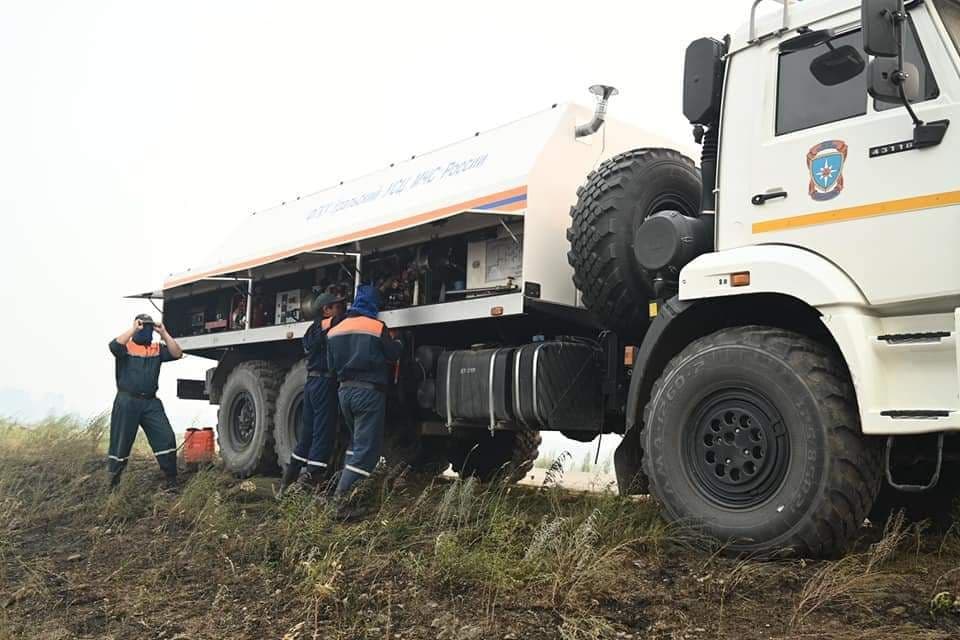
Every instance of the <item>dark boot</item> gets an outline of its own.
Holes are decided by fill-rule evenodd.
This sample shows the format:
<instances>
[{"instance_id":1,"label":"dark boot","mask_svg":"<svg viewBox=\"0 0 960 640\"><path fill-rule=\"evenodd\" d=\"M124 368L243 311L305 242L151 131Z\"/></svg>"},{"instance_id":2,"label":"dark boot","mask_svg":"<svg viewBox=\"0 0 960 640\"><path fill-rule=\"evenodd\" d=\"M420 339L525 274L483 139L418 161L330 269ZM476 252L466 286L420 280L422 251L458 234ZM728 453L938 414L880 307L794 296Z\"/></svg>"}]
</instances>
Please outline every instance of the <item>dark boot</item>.
<instances>
[{"instance_id":1,"label":"dark boot","mask_svg":"<svg viewBox=\"0 0 960 640\"><path fill-rule=\"evenodd\" d=\"M354 500L348 500L338 499L335 514L335 519L341 522L347 523L360 521L372 515L373 510L370 506L363 504L359 504Z\"/></svg>"},{"instance_id":2,"label":"dark boot","mask_svg":"<svg viewBox=\"0 0 960 640\"><path fill-rule=\"evenodd\" d=\"M171 493L177 493L179 490L178 479L176 474L165 474L163 485L163 491Z\"/></svg>"},{"instance_id":3,"label":"dark boot","mask_svg":"<svg viewBox=\"0 0 960 640\"><path fill-rule=\"evenodd\" d=\"M114 472L110 472L109 489L111 492L117 489L119 485L121 479L122 471L119 470Z\"/></svg>"},{"instance_id":4,"label":"dark boot","mask_svg":"<svg viewBox=\"0 0 960 640\"><path fill-rule=\"evenodd\" d=\"M281 497L298 479L303 466L299 461L291 460L284 471L281 482L280 488L278 493L278 497Z\"/></svg>"},{"instance_id":5,"label":"dark boot","mask_svg":"<svg viewBox=\"0 0 960 640\"><path fill-rule=\"evenodd\" d=\"M310 492L315 492L322 483L322 476L320 471L306 471L300 475L298 482L304 489Z\"/></svg>"}]
</instances>

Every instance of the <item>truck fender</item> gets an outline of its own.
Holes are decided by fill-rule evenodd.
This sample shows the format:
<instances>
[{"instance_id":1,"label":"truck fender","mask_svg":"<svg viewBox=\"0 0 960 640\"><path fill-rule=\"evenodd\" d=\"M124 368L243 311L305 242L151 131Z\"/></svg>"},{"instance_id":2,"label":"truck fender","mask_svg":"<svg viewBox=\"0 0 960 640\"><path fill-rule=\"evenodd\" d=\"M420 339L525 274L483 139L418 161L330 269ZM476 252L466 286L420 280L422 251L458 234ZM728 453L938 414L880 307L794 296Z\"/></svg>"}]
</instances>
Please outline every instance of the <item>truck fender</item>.
<instances>
[{"instance_id":1,"label":"truck fender","mask_svg":"<svg viewBox=\"0 0 960 640\"><path fill-rule=\"evenodd\" d=\"M662 340L668 328L678 316L696 303L692 301L682 301L675 296L661 305L656 316L650 324L634 359L631 378L626 403L626 429L629 433L641 417L640 401L648 395L642 392L641 388L645 383L652 386L652 380L648 380L648 370L654 349L662 345Z\"/></svg>"},{"instance_id":2,"label":"truck fender","mask_svg":"<svg viewBox=\"0 0 960 640\"><path fill-rule=\"evenodd\" d=\"M862 292L843 270L818 254L788 245L759 245L735 248L701 255L683 268L680 275L679 298L684 301L759 293L772 293L790 296L802 301L815 308L834 305L866 306L867 302ZM749 273L749 284L733 287L731 275Z\"/></svg>"},{"instance_id":3,"label":"truck fender","mask_svg":"<svg viewBox=\"0 0 960 640\"><path fill-rule=\"evenodd\" d=\"M692 336L699 337L722 327L724 321L718 318L714 329L701 328L702 314L685 313L700 304L724 302L715 312L729 311L737 296L764 294L787 298L819 315L831 307L863 307L867 305L866 299L848 275L832 263L817 254L788 245L764 245L743 247L701 255L681 270L679 294L661 305L645 336L635 357L626 406L626 426L628 431L642 421L642 406L653 383L651 372L681 350ZM855 351L845 335L837 335L832 326L824 322L824 328L834 339L845 357ZM768 322L767 309L759 309L756 314L744 313L741 307L738 319L748 324ZM749 284L733 287L730 276L737 273L749 273Z\"/></svg>"}]
</instances>

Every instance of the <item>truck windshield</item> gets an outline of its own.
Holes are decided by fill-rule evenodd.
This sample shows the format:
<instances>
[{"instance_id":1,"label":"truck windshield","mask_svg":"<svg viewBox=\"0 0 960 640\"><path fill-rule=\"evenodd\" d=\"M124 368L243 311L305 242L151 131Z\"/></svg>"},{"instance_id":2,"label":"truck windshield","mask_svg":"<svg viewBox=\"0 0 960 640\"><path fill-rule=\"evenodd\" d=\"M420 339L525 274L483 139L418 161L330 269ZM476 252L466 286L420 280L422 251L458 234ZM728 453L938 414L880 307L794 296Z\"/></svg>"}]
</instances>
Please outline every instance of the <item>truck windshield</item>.
<instances>
[{"instance_id":1,"label":"truck windshield","mask_svg":"<svg viewBox=\"0 0 960 640\"><path fill-rule=\"evenodd\" d=\"M960 0L934 0L935 5L955 46L960 52Z\"/></svg>"}]
</instances>

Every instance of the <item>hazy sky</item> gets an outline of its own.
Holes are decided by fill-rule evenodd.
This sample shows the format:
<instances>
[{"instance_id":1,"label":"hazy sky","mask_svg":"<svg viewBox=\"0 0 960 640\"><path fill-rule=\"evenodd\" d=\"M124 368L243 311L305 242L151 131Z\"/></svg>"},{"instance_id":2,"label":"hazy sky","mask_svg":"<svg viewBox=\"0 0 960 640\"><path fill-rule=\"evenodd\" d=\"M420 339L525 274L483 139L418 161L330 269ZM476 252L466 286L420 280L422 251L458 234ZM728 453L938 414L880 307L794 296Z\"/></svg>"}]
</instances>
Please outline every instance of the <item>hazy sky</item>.
<instances>
[{"instance_id":1,"label":"hazy sky","mask_svg":"<svg viewBox=\"0 0 960 640\"><path fill-rule=\"evenodd\" d=\"M570 99L592 104L588 84L611 83L621 90L610 106L611 115L686 141L690 134L681 112L682 61L687 42L702 35L722 36L746 19L750 3L698 0L599 2L317 2L169 2L0 0L0 278L1 390L35 393L35 409L61 395L64 408L87 415L109 407L114 392L113 363L105 345L150 304L122 300L123 295L159 286L166 275L200 262L249 211L263 208ZM209 361L187 358L163 368L161 392L176 428L214 421L216 412L201 403L175 400L175 378L201 376ZM0 406L0 414L23 410Z\"/></svg>"}]
</instances>

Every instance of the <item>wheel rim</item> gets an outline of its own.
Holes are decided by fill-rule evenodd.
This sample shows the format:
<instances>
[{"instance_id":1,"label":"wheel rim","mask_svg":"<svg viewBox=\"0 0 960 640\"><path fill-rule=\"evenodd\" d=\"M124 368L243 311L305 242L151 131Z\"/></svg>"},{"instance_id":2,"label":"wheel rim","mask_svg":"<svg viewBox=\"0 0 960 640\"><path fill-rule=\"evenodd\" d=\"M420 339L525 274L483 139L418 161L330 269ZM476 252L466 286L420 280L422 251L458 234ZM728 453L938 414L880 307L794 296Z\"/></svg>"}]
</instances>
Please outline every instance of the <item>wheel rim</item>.
<instances>
[{"instance_id":1,"label":"wheel rim","mask_svg":"<svg viewBox=\"0 0 960 640\"><path fill-rule=\"evenodd\" d=\"M749 508L763 503L776 493L785 477L789 461L789 443L783 418L775 406L762 394L750 389L736 389L712 394L698 403L687 426L687 435L685 444L687 469L693 483L706 497L717 505L729 508Z\"/></svg>"},{"instance_id":2,"label":"wheel rim","mask_svg":"<svg viewBox=\"0 0 960 640\"><path fill-rule=\"evenodd\" d=\"M234 442L244 448L252 442L256 431L256 408L252 395L245 391L237 395L231 406L230 417L230 432Z\"/></svg>"}]
</instances>

